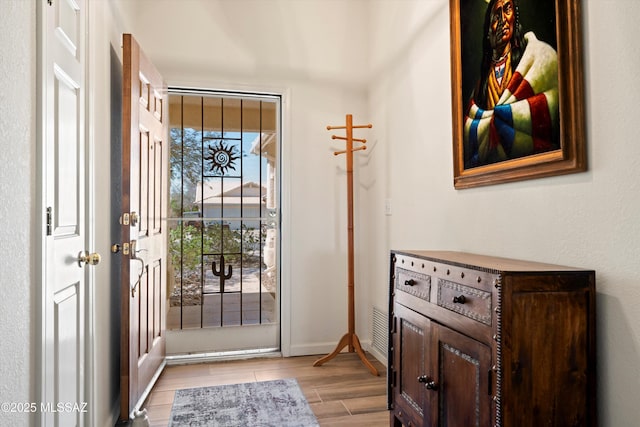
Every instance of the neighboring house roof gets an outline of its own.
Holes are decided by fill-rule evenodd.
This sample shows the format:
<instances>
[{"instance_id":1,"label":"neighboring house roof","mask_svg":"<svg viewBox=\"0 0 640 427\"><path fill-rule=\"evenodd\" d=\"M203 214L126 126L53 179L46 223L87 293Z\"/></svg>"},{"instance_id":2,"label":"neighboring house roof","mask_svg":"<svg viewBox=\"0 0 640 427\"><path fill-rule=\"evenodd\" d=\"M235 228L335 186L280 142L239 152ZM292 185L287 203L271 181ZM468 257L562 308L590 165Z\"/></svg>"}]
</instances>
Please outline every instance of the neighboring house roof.
<instances>
[{"instance_id":1,"label":"neighboring house roof","mask_svg":"<svg viewBox=\"0 0 640 427\"><path fill-rule=\"evenodd\" d=\"M225 182L222 188L222 179L210 182L199 182L197 185L194 203L199 204L222 204L229 205L233 204L254 205L264 204L266 197L266 188L253 181L246 182L242 185L239 183L233 183Z\"/></svg>"}]
</instances>

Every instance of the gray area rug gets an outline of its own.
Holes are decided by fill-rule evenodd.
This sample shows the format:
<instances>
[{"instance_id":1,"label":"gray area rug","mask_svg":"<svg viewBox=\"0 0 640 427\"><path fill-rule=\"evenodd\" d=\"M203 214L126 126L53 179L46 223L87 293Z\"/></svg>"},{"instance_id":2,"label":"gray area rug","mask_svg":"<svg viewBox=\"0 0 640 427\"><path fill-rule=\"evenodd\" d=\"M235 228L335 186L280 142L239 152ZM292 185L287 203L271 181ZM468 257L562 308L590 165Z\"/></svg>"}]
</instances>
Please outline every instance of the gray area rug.
<instances>
[{"instance_id":1,"label":"gray area rug","mask_svg":"<svg viewBox=\"0 0 640 427\"><path fill-rule=\"evenodd\" d=\"M177 390L174 399L169 427L185 426L264 427L303 427L320 426L315 417L296 380L292 378L288 379Z\"/></svg>"}]
</instances>

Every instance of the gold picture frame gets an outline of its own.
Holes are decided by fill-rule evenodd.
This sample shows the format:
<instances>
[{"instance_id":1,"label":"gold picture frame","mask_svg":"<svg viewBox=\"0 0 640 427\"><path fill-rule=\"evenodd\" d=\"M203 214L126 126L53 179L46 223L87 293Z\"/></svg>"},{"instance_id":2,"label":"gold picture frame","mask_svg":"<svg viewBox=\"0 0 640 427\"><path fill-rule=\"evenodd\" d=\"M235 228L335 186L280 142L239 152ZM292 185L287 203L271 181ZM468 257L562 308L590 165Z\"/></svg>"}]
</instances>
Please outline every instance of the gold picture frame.
<instances>
[{"instance_id":1,"label":"gold picture frame","mask_svg":"<svg viewBox=\"0 0 640 427\"><path fill-rule=\"evenodd\" d=\"M454 188L460 189L585 171L587 167L585 135L582 42L580 0L450 0L453 149L454 159ZM514 90L496 98L496 86ZM548 47L555 51L557 67L553 69L553 55ZM510 37L519 29L519 43ZM512 68L512 75L504 72L506 62L507 69ZM490 3L494 12L486 15ZM517 76L520 84L513 83ZM495 52L508 52L500 56ZM511 67L511 60L517 65Z\"/></svg>"}]
</instances>

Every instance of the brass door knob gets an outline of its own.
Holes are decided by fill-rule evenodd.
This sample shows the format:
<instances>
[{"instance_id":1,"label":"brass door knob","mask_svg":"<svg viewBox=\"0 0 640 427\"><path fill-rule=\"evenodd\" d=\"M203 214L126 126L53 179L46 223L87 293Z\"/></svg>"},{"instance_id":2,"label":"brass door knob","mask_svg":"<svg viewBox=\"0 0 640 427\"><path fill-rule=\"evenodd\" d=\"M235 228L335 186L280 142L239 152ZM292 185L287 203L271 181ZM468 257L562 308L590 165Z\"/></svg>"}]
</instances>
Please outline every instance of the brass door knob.
<instances>
[{"instance_id":1,"label":"brass door knob","mask_svg":"<svg viewBox=\"0 0 640 427\"><path fill-rule=\"evenodd\" d=\"M100 263L101 257L98 253L90 253L87 251L83 251L85 252L80 252L78 256L78 263L81 268L85 263L89 265L96 265Z\"/></svg>"}]
</instances>

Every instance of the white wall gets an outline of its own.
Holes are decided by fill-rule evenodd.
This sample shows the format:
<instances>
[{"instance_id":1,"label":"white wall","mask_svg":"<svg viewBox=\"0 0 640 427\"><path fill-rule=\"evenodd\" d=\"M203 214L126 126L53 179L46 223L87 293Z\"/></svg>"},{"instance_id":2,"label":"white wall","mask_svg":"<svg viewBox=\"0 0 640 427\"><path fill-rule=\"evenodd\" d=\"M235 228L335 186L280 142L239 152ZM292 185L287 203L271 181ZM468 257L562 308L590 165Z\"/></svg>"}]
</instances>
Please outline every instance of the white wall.
<instances>
[{"instance_id":1,"label":"white wall","mask_svg":"<svg viewBox=\"0 0 640 427\"><path fill-rule=\"evenodd\" d=\"M12 0L3 2L0 18L0 141L0 194L2 198L0 205L0 218L3 224L0 228L0 288L2 292L0 305L0 402L32 402L35 334L34 309L35 305L34 280L37 275L35 262L35 211L33 207L35 200L35 94L35 3ZM0 414L0 425L29 425L29 413L8 413L3 410Z\"/></svg>"},{"instance_id":2,"label":"white wall","mask_svg":"<svg viewBox=\"0 0 640 427\"><path fill-rule=\"evenodd\" d=\"M361 243L367 252L361 256L374 268L365 270L376 287L376 303L386 303L388 249L435 249L460 250L596 269L597 276L598 398L601 425L621 427L638 425L637 389L640 381L640 272L638 265L640 250L640 212L639 185L640 147L636 138L635 94L640 93L640 84L634 77L640 64L639 29L636 18L640 15L640 1L582 1L586 84L586 122L589 171L585 173L465 190L453 189L448 0L423 0L396 2L380 0L372 7L371 57L370 116L374 123L377 147L366 176L376 184L366 193L365 202L373 218ZM385 197L392 199L393 215L383 215Z\"/></svg>"}]
</instances>

